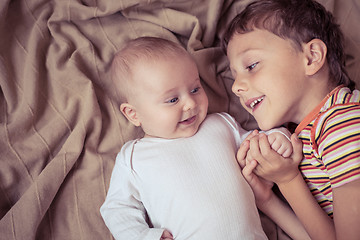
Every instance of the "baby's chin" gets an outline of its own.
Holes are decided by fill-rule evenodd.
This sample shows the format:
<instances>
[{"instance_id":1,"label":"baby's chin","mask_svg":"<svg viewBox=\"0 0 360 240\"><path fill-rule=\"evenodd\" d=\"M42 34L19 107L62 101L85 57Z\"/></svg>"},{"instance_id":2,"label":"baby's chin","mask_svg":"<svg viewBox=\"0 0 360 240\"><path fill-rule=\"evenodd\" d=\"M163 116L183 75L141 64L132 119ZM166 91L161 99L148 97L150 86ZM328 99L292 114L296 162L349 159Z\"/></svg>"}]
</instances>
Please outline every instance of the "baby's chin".
<instances>
[{"instance_id":1,"label":"baby's chin","mask_svg":"<svg viewBox=\"0 0 360 240\"><path fill-rule=\"evenodd\" d=\"M171 140L169 139L187 138L192 137L197 133L198 129L197 130L192 132L179 134L167 135L156 135L146 134L145 133L144 138L158 138L167 139Z\"/></svg>"}]
</instances>

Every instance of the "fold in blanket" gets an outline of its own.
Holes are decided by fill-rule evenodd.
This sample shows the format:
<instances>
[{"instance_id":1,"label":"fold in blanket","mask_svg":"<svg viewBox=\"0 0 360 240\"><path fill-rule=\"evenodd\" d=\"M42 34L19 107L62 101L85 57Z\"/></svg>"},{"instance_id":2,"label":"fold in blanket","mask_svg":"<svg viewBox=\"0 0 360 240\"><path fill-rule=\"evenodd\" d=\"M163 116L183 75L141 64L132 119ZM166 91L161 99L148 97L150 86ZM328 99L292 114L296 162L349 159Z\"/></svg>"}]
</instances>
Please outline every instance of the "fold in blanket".
<instances>
[{"instance_id":1,"label":"fold in blanket","mask_svg":"<svg viewBox=\"0 0 360 240\"><path fill-rule=\"evenodd\" d=\"M67 0L5 0L0 3L0 176L0 239L112 239L111 235L100 217L99 209L105 198L116 155L124 142L142 135L140 131L127 122L120 112L119 107L112 99L114 92L108 69L114 53L130 39L142 36L154 36L166 38L180 43L195 57L210 103L210 112L228 111L247 129L257 126L231 94L231 78L226 57L220 47L220 39L228 23L249 1L212 0L192 1L153 0L149 1ZM359 4L355 1L324 1L339 19L346 33L346 48L349 53L348 69L354 80L359 80L360 33L354 30L360 21ZM268 218L263 217L264 228L270 239L288 239Z\"/></svg>"}]
</instances>

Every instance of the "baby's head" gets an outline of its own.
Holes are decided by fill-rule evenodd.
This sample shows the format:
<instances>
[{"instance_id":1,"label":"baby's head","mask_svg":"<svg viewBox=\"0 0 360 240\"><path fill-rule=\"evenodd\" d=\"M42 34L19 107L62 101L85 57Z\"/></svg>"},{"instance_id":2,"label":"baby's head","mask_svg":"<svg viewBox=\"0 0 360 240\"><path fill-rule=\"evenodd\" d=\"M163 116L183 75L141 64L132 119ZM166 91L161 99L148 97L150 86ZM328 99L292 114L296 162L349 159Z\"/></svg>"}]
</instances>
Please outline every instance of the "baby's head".
<instances>
[{"instance_id":1,"label":"baby's head","mask_svg":"<svg viewBox=\"0 0 360 240\"><path fill-rule=\"evenodd\" d=\"M112 77L116 90L121 111L128 120L136 126L141 126L145 133L145 137L155 137L171 139L182 137L190 137L196 133L200 125L207 115L208 101L206 94L201 85L198 70L195 62L186 50L178 44L164 39L152 37L142 37L131 41L121 50L115 56L111 67Z\"/></svg>"},{"instance_id":2,"label":"baby's head","mask_svg":"<svg viewBox=\"0 0 360 240\"><path fill-rule=\"evenodd\" d=\"M256 29L266 30L284 39L290 40L293 44L295 49L299 51L303 51L303 45L314 39L319 39L324 43L327 49L326 56L327 63L329 67L329 84L336 86L344 85L354 89L355 83L348 78L345 69L345 56L343 48L343 37L340 29L331 13L326 10L322 5L312 0L257 0L250 4L238 15L233 19L224 37L224 47L226 48L234 36L250 32Z\"/></svg>"}]
</instances>

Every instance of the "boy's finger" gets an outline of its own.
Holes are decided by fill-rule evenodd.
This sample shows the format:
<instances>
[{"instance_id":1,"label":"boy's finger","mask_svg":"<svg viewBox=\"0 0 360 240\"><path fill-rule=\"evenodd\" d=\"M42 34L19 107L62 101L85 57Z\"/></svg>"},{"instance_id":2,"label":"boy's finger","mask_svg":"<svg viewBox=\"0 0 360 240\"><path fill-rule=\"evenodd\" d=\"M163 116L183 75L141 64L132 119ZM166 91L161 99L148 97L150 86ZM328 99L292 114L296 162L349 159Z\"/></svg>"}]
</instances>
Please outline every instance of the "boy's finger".
<instances>
[{"instance_id":1,"label":"boy's finger","mask_svg":"<svg viewBox=\"0 0 360 240\"><path fill-rule=\"evenodd\" d=\"M258 130L254 130L244 139L247 140L248 140L257 135L258 135Z\"/></svg>"},{"instance_id":2,"label":"boy's finger","mask_svg":"<svg viewBox=\"0 0 360 240\"><path fill-rule=\"evenodd\" d=\"M291 135L291 142L293 146L293 152L292 157L294 161L300 163L300 162L303 158L302 143L300 139L299 139L295 133Z\"/></svg>"},{"instance_id":3,"label":"boy's finger","mask_svg":"<svg viewBox=\"0 0 360 240\"><path fill-rule=\"evenodd\" d=\"M237 157L236 155L237 159L237 160L241 168L243 168L244 167L246 163L245 161L247 154L247 153L249 149L249 141L247 140L245 140L240 146L239 150L238 148Z\"/></svg>"},{"instance_id":4,"label":"boy's finger","mask_svg":"<svg viewBox=\"0 0 360 240\"><path fill-rule=\"evenodd\" d=\"M259 146L262 158L263 160L264 158L263 162L269 162L269 160L268 158L273 156L272 154L276 153L275 152L271 147L270 143L268 141L267 135L263 133L262 132L259 136ZM264 164L265 163L259 162L260 164Z\"/></svg>"},{"instance_id":5,"label":"boy's finger","mask_svg":"<svg viewBox=\"0 0 360 240\"><path fill-rule=\"evenodd\" d=\"M262 154L260 150L259 142L259 138L260 137L256 136L249 140L250 142L249 152L250 152L253 159L257 160L260 165L262 164Z\"/></svg>"},{"instance_id":6,"label":"boy's finger","mask_svg":"<svg viewBox=\"0 0 360 240\"><path fill-rule=\"evenodd\" d=\"M245 179L249 182L251 182L253 178L253 172L257 165L257 162L254 160L251 161L247 164L246 165L243 169L242 172Z\"/></svg>"},{"instance_id":7,"label":"boy's finger","mask_svg":"<svg viewBox=\"0 0 360 240\"><path fill-rule=\"evenodd\" d=\"M261 133L259 135L259 144L260 150L262 153L269 152L267 151L271 150L271 146L266 135L267 134Z\"/></svg>"}]
</instances>

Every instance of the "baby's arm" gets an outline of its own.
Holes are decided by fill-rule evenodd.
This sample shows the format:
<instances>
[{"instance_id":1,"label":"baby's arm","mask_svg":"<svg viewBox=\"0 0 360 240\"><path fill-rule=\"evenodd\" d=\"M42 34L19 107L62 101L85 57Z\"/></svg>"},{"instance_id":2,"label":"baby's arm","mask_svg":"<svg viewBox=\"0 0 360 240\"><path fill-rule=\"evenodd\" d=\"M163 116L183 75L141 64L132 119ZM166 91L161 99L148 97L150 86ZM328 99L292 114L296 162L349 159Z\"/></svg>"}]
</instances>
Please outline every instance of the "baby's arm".
<instances>
[{"instance_id":1,"label":"baby's arm","mask_svg":"<svg viewBox=\"0 0 360 240\"><path fill-rule=\"evenodd\" d=\"M109 229L115 239L152 239L152 240L156 239L171 240L173 239L169 231L158 228L150 228L146 222L145 213L146 211L138 195L137 190L133 183L131 169L120 159L117 160L112 173L109 190L104 203L101 207L100 211L106 225Z\"/></svg>"}]
</instances>

